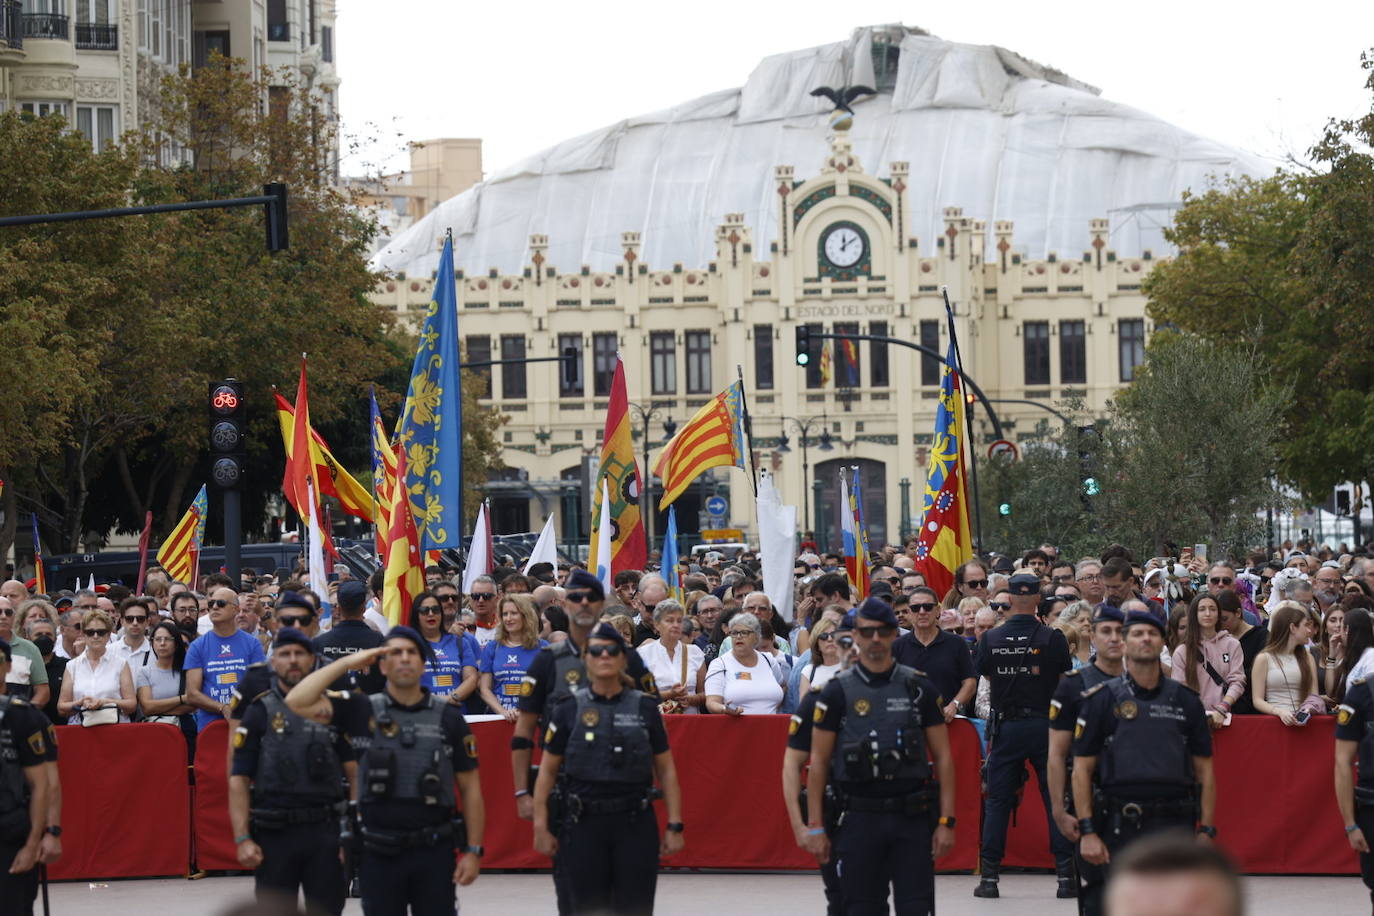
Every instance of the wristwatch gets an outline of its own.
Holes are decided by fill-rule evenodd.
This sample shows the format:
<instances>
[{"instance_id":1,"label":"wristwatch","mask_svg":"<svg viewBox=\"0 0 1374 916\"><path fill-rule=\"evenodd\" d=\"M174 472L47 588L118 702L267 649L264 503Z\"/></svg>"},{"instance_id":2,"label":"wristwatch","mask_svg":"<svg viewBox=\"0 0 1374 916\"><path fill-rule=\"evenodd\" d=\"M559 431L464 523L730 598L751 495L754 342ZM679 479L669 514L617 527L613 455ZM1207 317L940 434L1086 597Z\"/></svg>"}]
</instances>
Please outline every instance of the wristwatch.
<instances>
[{"instance_id":1,"label":"wristwatch","mask_svg":"<svg viewBox=\"0 0 1374 916\"><path fill-rule=\"evenodd\" d=\"M1095 826L1091 818L1082 818L1078 820L1079 831L1082 835L1086 835L1096 833Z\"/></svg>"},{"instance_id":2,"label":"wristwatch","mask_svg":"<svg viewBox=\"0 0 1374 916\"><path fill-rule=\"evenodd\" d=\"M60 838L62 834L62 827L59 825L51 825L46 828L46 833L54 837Z\"/></svg>"},{"instance_id":3,"label":"wristwatch","mask_svg":"<svg viewBox=\"0 0 1374 916\"><path fill-rule=\"evenodd\" d=\"M460 850L465 854L470 854L480 858L484 856L485 851L483 846L465 846Z\"/></svg>"},{"instance_id":4,"label":"wristwatch","mask_svg":"<svg viewBox=\"0 0 1374 916\"><path fill-rule=\"evenodd\" d=\"M1197 833L1201 835L1205 835L1212 839L1215 839L1217 835L1217 830L1215 826L1200 824L1197 829Z\"/></svg>"},{"instance_id":5,"label":"wristwatch","mask_svg":"<svg viewBox=\"0 0 1374 916\"><path fill-rule=\"evenodd\" d=\"M665 829L670 832L674 832L680 834L684 832L684 824L681 822L669 822L665 824Z\"/></svg>"},{"instance_id":6,"label":"wristwatch","mask_svg":"<svg viewBox=\"0 0 1374 916\"><path fill-rule=\"evenodd\" d=\"M957 820L951 816L940 816L937 821L937 826L941 826L950 828L954 828Z\"/></svg>"}]
</instances>

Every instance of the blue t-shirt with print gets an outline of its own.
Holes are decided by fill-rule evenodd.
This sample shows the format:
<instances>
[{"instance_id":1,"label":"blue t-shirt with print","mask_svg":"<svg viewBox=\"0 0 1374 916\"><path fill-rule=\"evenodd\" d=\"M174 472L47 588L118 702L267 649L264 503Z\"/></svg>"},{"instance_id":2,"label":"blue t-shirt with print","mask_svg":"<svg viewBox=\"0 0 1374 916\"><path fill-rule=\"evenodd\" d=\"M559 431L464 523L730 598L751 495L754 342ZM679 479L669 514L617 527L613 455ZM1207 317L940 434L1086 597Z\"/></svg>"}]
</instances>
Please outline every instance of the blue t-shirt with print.
<instances>
[{"instance_id":1,"label":"blue t-shirt with print","mask_svg":"<svg viewBox=\"0 0 1374 916\"><path fill-rule=\"evenodd\" d=\"M437 696L446 697L454 692L462 682L462 667L477 668L480 660L480 649L474 636L465 634L461 641L453 634L445 633L440 640L429 642L435 657L433 665L426 665L421 684Z\"/></svg>"},{"instance_id":2,"label":"blue t-shirt with print","mask_svg":"<svg viewBox=\"0 0 1374 916\"><path fill-rule=\"evenodd\" d=\"M222 637L211 631L199 636L187 649L183 670L203 669L202 692L217 702L229 703L233 694L243 679L243 674L250 665L265 661L265 653L259 640L254 636L237 629L231 636ZM201 730L221 717L205 710L197 709L195 713L197 728Z\"/></svg>"},{"instance_id":3,"label":"blue t-shirt with print","mask_svg":"<svg viewBox=\"0 0 1374 916\"><path fill-rule=\"evenodd\" d=\"M542 638L534 648L512 647L502 645L496 640L489 641L483 648L479 672L492 675L492 691L500 701L503 708L516 710L520 694L521 679L540 650L548 645Z\"/></svg>"}]
</instances>

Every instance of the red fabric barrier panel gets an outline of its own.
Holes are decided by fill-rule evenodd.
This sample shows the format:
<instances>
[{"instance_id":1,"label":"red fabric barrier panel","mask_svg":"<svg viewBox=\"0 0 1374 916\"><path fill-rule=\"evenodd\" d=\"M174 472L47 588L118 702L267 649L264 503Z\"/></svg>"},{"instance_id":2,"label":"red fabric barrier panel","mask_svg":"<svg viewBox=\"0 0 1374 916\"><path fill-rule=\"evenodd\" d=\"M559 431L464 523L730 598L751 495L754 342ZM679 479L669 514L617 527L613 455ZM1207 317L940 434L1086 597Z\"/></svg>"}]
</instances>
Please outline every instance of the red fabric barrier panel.
<instances>
[{"instance_id":1,"label":"red fabric barrier panel","mask_svg":"<svg viewBox=\"0 0 1374 916\"><path fill-rule=\"evenodd\" d=\"M228 809L227 753L227 722L220 720L212 723L199 733L194 763L196 783L194 801L194 857L197 867L202 870L241 870L242 866L238 863Z\"/></svg>"},{"instance_id":2,"label":"red fabric barrier panel","mask_svg":"<svg viewBox=\"0 0 1374 916\"><path fill-rule=\"evenodd\" d=\"M164 724L124 724L100 727L58 726L59 768L63 794L63 857L48 868L52 879L125 878L187 874L191 818L184 737L176 727Z\"/></svg>"}]
</instances>

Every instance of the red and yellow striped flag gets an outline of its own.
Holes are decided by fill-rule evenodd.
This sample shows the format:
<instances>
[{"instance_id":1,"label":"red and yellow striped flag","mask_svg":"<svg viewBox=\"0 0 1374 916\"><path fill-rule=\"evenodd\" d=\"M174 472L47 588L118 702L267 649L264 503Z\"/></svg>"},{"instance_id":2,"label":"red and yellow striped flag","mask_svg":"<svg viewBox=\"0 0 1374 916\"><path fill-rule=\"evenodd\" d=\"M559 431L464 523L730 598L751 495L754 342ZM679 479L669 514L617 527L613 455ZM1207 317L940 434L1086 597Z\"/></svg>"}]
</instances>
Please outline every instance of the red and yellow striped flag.
<instances>
[{"instance_id":1,"label":"red and yellow striped flag","mask_svg":"<svg viewBox=\"0 0 1374 916\"><path fill-rule=\"evenodd\" d=\"M743 469L745 465L745 439L743 429L743 391L741 381L736 381L701 408L667 444L655 465L654 472L662 479L664 492L659 509L666 509L703 471L716 467L734 466Z\"/></svg>"},{"instance_id":2,"label":"red and yellow striped flag","mask_svg":"<svg viewBox=\"0 0 1374 916\"><path fill-rule=\"evenodd\" d=\"M183 516L161 545L156 556L159 564L173 580L195 586L192 577L195 570L196 558L200 548L199 537L200 524L208 511L208 501L205 486L203 485Z\"/></svg>"},{"instance_id":3,"label":"red and yellow striped flag","mask_svg":"<svg viewBox=\"0 0 1374 916\"><path fill-rule=\"evenodd\" d=\"M393 485L390 512L391 523L384 558L383 612L391 626L406 622L415 596L424 590L424 578L419 545L419 536L410 507L409 497L405 485ZM406 459L403 452L398 456L397 481L405 481Z\"/></svg>"},{"instance_id":4,"label":"red and yellow striped flag","mask_svg":"<svg viewBox=\"0 0 1374 916\"><path fill-rule=\"evenodd\" d=\"M647 560L645 533L639 505L642 482L635 459L628 407L627 389L623 363L617 355L604 431L600 465L595 486L591 517L591 529L597 530L601 516L602 488L599 482L605 478L610 501L610 563L598 555L598 538L592 538L588 569L595 571L599 561L608 567L612 576L626 569L643 570Z\"/></svg>"}]
</instances>

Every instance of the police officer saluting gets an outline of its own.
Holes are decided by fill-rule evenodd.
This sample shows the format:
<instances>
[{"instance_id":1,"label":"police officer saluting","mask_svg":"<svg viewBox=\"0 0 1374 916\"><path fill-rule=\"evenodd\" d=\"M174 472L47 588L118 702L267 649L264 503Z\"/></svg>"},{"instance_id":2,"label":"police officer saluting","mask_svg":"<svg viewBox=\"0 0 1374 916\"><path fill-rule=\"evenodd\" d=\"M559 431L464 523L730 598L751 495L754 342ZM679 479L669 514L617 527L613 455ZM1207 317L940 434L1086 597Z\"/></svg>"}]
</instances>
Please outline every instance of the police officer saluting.
<instances>
[{"instance_id":1,"label":"police officer saluting","mask_svg":"<svg viewBox=\"0 0 1374 916\"><path fill-rule=\"evenodd\" d=\"M1049 753L1047 764L1049 791L1055 821L1063 835L1073 842L1079 839L1078 823L1073 811L1072 790L1067 777L1071 770L1072 737L1083 693L1122 673L1124 645L1122 631L1124 616L1117 607L1103 603L1094 608L1091 635L1095 656L1092 664L1069 672L1062 678L1051 701L1050 712ZM1079 911L1088 914L1100 913L1102 873L1099 867L1078 859L1075 863L1079 883L1088 889L1080 897ZM1062 898L1080 895L1078 884L1066 887L1062 881L1057 896Z\"/></svg>"},{"instance_id":2,"label":"police officer saluting","mask_svg":"<svg viewBox=\"0 0 1374 916\"><path fill-rule=\"evenodd\" d=\"M893 661L892 646L899 628L890 604L870 597L856 610L854 631L859 652L858 663L830 679L815 702L808 790L807 850L823 863L835 856L846 914L886 914L889 884L897 914L929 914L934 910L934 859L948 852L954 844L955 772L940 698L931 682L918 672ZM826 829L823 807L827 782L832 782L839 815L833 851ZM932 782L932 758L939 789Z\"/></svg>"},{"instance_id":3,"label":"police officer saluting","mask_svg":"<svg viewBox=\"0 0 1374 916\"><path fill-rule=\"evenodd\" d=\"M293 905L301 888L310 913L340 914L343 908L346 888L339 856L339 818L346 800L345 776L351 786L357 774L354 754L345 733L333 726L302 718L288 708L283 697L314 668L315 658L309 637L299 629L283 626L275 637L270 667L274 675L269 689L248 701L232 740L233 755L229 789L229 807L239 863L255 870L255 888L259 900L284 901Z\"/></svg>"},{"instance_id":4,"label":"police officer saluting","mask_svg":"<svg viewBox=\"0 0 1374 916\"><path fill-rule=\"evenodd\" d=\"M659 856L671 856L683 848L680 789L657 699L632 687L625 673L629 648L615 627L605 622L590 634L584 647L587 678L555 705L546 732L534 797L534 847L544 855L562 855L569 909L574 914L650 914L653 910ZM549 799L560 771L564 777L564 820L556 838L550 828ZM652 802L655 776L662 790L667 818L661 842Z\"/></svg>"},{"instance_id":5,"label":"police officer saluting","mask_svg":"<svg viewBox=\"0 0 1374 916\"><path fill-rule=\"evenodd\" d=\"M1359 854L1361 876L1374 902L1374 860L1368 838L1374 835L1374 692L1366 679L1358 678L1351 682L1337 711L1334 782L1337 800L1349 843ZM1359 783L1355 785L1351 769L1358 759Z\"/></svg>"},{"instance_id":6,"label":"police officer saluting","mask_svg":"<svg viewBox=\"0 0 1374 916\"><path fill-rule=\"evenodd\" d=\"M1073 667L1064 634L1040 623L1035 613L1039 602L1040 582L1034 574L1013 575L1008 586L1011 604L1010 615L1004 624L985 633L975 651L975 669L990 680L992 714L988 729L989 747L986 762L986 793L980 866L981 879L973 894L982 898L997 898L1001 863L1005 850L1009 819L1025 775L1025 764L1029 760L1037 775L1060 887L1072 887L1072 847L1056 827L1052 814L1046 769L1050 701L1062 675Z\"/></svg>"},{"instance_id":7,"label":"police officer saluting","mask_svg":"<svg viewBox=\"0 0 1374 916\"><path fill-rule=\"evenodd\" d=\"M382 646L343 657L307 676L287 696L287 704L295 713L318 722L333 722L348 729L359 755L358 777L359 813L362 848L360 879L364 911L371 916L402 916L409 910L415 916L451 916L456 907L455 884L468 885L479 875L485 811L479 781L476 743L457 703L437 699L420 684L429 646L420 634L407 626L391 628ZM329 686L350 671L362 671L377 661L387 682L383 692L370 696L328 690ZM455 816L455 778L464 803L462 819Z\"/></svg>"},{"instance_id":8,"label":"police officer saluting","mask_svg":"<svg viewBox=\"0 0 1374 916\"><path fill-rule=\"evenodd\" d=\"M1176 681L1163 677L1160 662L1165 623L1149 611L1131 610L1125 614L1125 674L1098 685L1084 694L1075 728L1073 771L1074 808L1079 815L1080 855L1089 863L1105 867L1115 853L1141 834L1179 827L1197 831L1204 843L1216 837L1213 822L1215 791L1212 762L1212 741L1207 715L1197 694Z\"/></svg>"},{"instance_id":9,"label":"police officer saluting","mask_svg":"<svg viewBox=\"0 0 1374 916\"><path fill-rule=\"evenodd\" d=\"M48 751L45 738L49 724L42 713L22 699L4 694L5 678L9 673L12 657L9 643L0 639L0 913L29 914L38 889L38 865L47 816L48 786L45 762Z\"/></svg>"}]
</instances>

